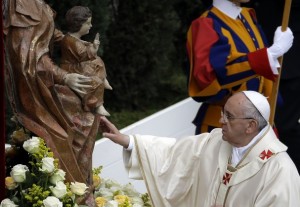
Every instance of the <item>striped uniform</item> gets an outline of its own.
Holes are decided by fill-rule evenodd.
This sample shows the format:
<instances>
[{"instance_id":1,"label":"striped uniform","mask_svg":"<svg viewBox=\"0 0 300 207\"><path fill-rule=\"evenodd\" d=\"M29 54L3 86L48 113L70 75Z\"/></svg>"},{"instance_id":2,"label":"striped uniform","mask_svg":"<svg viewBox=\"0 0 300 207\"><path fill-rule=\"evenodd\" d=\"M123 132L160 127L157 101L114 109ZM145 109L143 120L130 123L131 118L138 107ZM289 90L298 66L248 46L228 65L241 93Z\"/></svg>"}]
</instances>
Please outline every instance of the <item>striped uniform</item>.
<instances>
[{"instance_id":1,"label":"striped uniform","mask_svg":"<svg viewBox=\"0 0 300 207\"><path fill-rule=\"evenodd\" d=\"M189 80L188 87L189 95L199 102L203 102L193 122L197 127L196 133L210 131L214 128L222 126L219 124L220 113L228 97L234 93L244 90L252 90L261 92L266 96L270 96L273 83L276 77L271 70L267 52L267 42L263 32L257 23L254 9L244 8L243 7L238 19L232 19L214 7L212 7L192 23L187 34L187 52L189 59Z\"/></svg>"}]
</instances>

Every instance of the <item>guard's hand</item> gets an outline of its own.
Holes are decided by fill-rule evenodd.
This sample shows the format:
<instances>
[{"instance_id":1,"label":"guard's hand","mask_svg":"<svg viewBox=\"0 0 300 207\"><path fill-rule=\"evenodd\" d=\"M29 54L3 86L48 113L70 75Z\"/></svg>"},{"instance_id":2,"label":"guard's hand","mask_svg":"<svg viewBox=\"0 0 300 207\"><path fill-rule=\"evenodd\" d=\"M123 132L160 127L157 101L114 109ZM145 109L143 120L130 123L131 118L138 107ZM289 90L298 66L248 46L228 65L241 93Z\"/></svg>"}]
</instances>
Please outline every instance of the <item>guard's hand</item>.
<instances>
[{"instance_id":1,"label":"guard's hand","mask_svg":"<svg viewBox=\"0 0 300 207\"><path fill-rule=\"evenodd\" d=\"M66 74L66 76L64 78L64 83L73 90L80 94L86 94L86 90L83 89L88 89L92 88L92 78L88 77L85 76L80 74L74 73L69 73L71 74Z\"/></svg>"},{"instance_id":2,"label":"guard's hand","mask_svg":"<svg viewBox=\"0 0 300 207\"><path fill-rule=\"evenodd\" d=\"M281 56L288 51L291 47L292 46L294 37L292 31L288 27L286 31L282 31L281 27L282 26L278 27L277 28L274 35L274 41L272 46L268 48L268 50L273 57L276 58L280 57Z\"/></svg>"},{"instance_id":3,"label":"guard's hand","mask_svg":"<svg viewBox=\"0 0 300 207\"><path fill-rule=\"evenodd\" d=\"M101 129L103 133L103 137L109 138L109 139L118 144L126 148L129 146L129 142L130 140L129 136L123 134L116 128L114 124L109 121L105 116L102 116L100 122L100 129Z\"/></svg>"}]
</instances>

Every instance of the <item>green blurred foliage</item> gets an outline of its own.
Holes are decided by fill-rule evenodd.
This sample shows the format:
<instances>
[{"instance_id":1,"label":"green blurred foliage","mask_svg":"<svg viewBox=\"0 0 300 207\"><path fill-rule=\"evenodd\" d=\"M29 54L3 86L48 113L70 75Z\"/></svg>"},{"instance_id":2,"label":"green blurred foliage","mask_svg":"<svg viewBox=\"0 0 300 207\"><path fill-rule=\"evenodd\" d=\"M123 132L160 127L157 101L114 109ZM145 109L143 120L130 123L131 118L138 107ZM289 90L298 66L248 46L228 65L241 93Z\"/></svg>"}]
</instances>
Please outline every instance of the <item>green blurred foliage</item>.
<instances>
[{"instance_id":1,"label":"green blurred foliage","mask_svg":"<svg viewBox=\"0 0 300 207\"><path fill-rule=\"evenodd\" d=\"M107 95L107 102L112 103L113 108L120 109L126 108L133 109L144 109L154 104L158 104L166 98L167 94L173 92L170 83L169 78L174 75L180 75L182 69L176 66L179 64L175 58L174 32L179 28L179 21L178 17L170 5L171 1L162 1L155 0L151 1L133 1L129 2L123 1L119 1L118 12L116 18L109 28L107 32L109 39L109 43L105 45L103 57L107 66L108 77L111 81L115 89L112 94ZM181 91L183 94L185 90L184 84Z\"/></svg>"}]
</instances>

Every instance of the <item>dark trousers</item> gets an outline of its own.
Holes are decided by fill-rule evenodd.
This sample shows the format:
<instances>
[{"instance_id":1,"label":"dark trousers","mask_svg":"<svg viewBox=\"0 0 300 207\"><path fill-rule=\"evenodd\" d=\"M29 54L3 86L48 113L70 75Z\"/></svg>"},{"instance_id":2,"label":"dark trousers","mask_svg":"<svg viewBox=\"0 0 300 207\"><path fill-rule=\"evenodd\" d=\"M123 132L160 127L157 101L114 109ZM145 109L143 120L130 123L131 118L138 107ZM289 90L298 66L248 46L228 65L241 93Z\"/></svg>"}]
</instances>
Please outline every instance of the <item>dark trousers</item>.
<instances>
[{"instance_id":1,"label":"dark trousers","mask_svg":"<svg viewBox=\"0 0 300 207\"><path fill-rule=\"evenodd\" d=\"M277 107L275 115L275 123L279 133L279 138L284 144L288 146L288 153L297 166L299 173L300 171L300 77L292 79L282 79L280 82L280 92L283 98L283 105Z\"/></svg>"}]
</instances>

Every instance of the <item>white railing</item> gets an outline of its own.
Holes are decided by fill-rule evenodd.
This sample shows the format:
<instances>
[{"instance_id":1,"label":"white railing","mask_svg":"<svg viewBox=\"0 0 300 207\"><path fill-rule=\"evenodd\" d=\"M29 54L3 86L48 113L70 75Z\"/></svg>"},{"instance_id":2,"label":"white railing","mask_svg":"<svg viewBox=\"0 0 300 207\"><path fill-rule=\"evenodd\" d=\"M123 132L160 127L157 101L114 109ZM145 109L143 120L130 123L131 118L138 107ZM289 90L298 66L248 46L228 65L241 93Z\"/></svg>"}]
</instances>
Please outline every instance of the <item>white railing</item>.
<instances>
[{"instance_id":1,"label":"white railing","mask_svg":"<svg viewBox=\"0 0 300 207\"><path fill-rule=\"evenodd\" d=\"M123 133L128 134L149 134L153 135L178 138L194 134L195 126L191 123L199 107L201 105L190 98L188 98L156 113L131 125L119 131ZM140 193L147 192L143 181L139 181L128 179L127 174L123 165L122 154L122 147L112 142L106 138L102 138L96 142L93 155L93 167L103 166L101 176L105 178L110 178L122 184L132 183Z\"/></svg>"}]
</instances>

